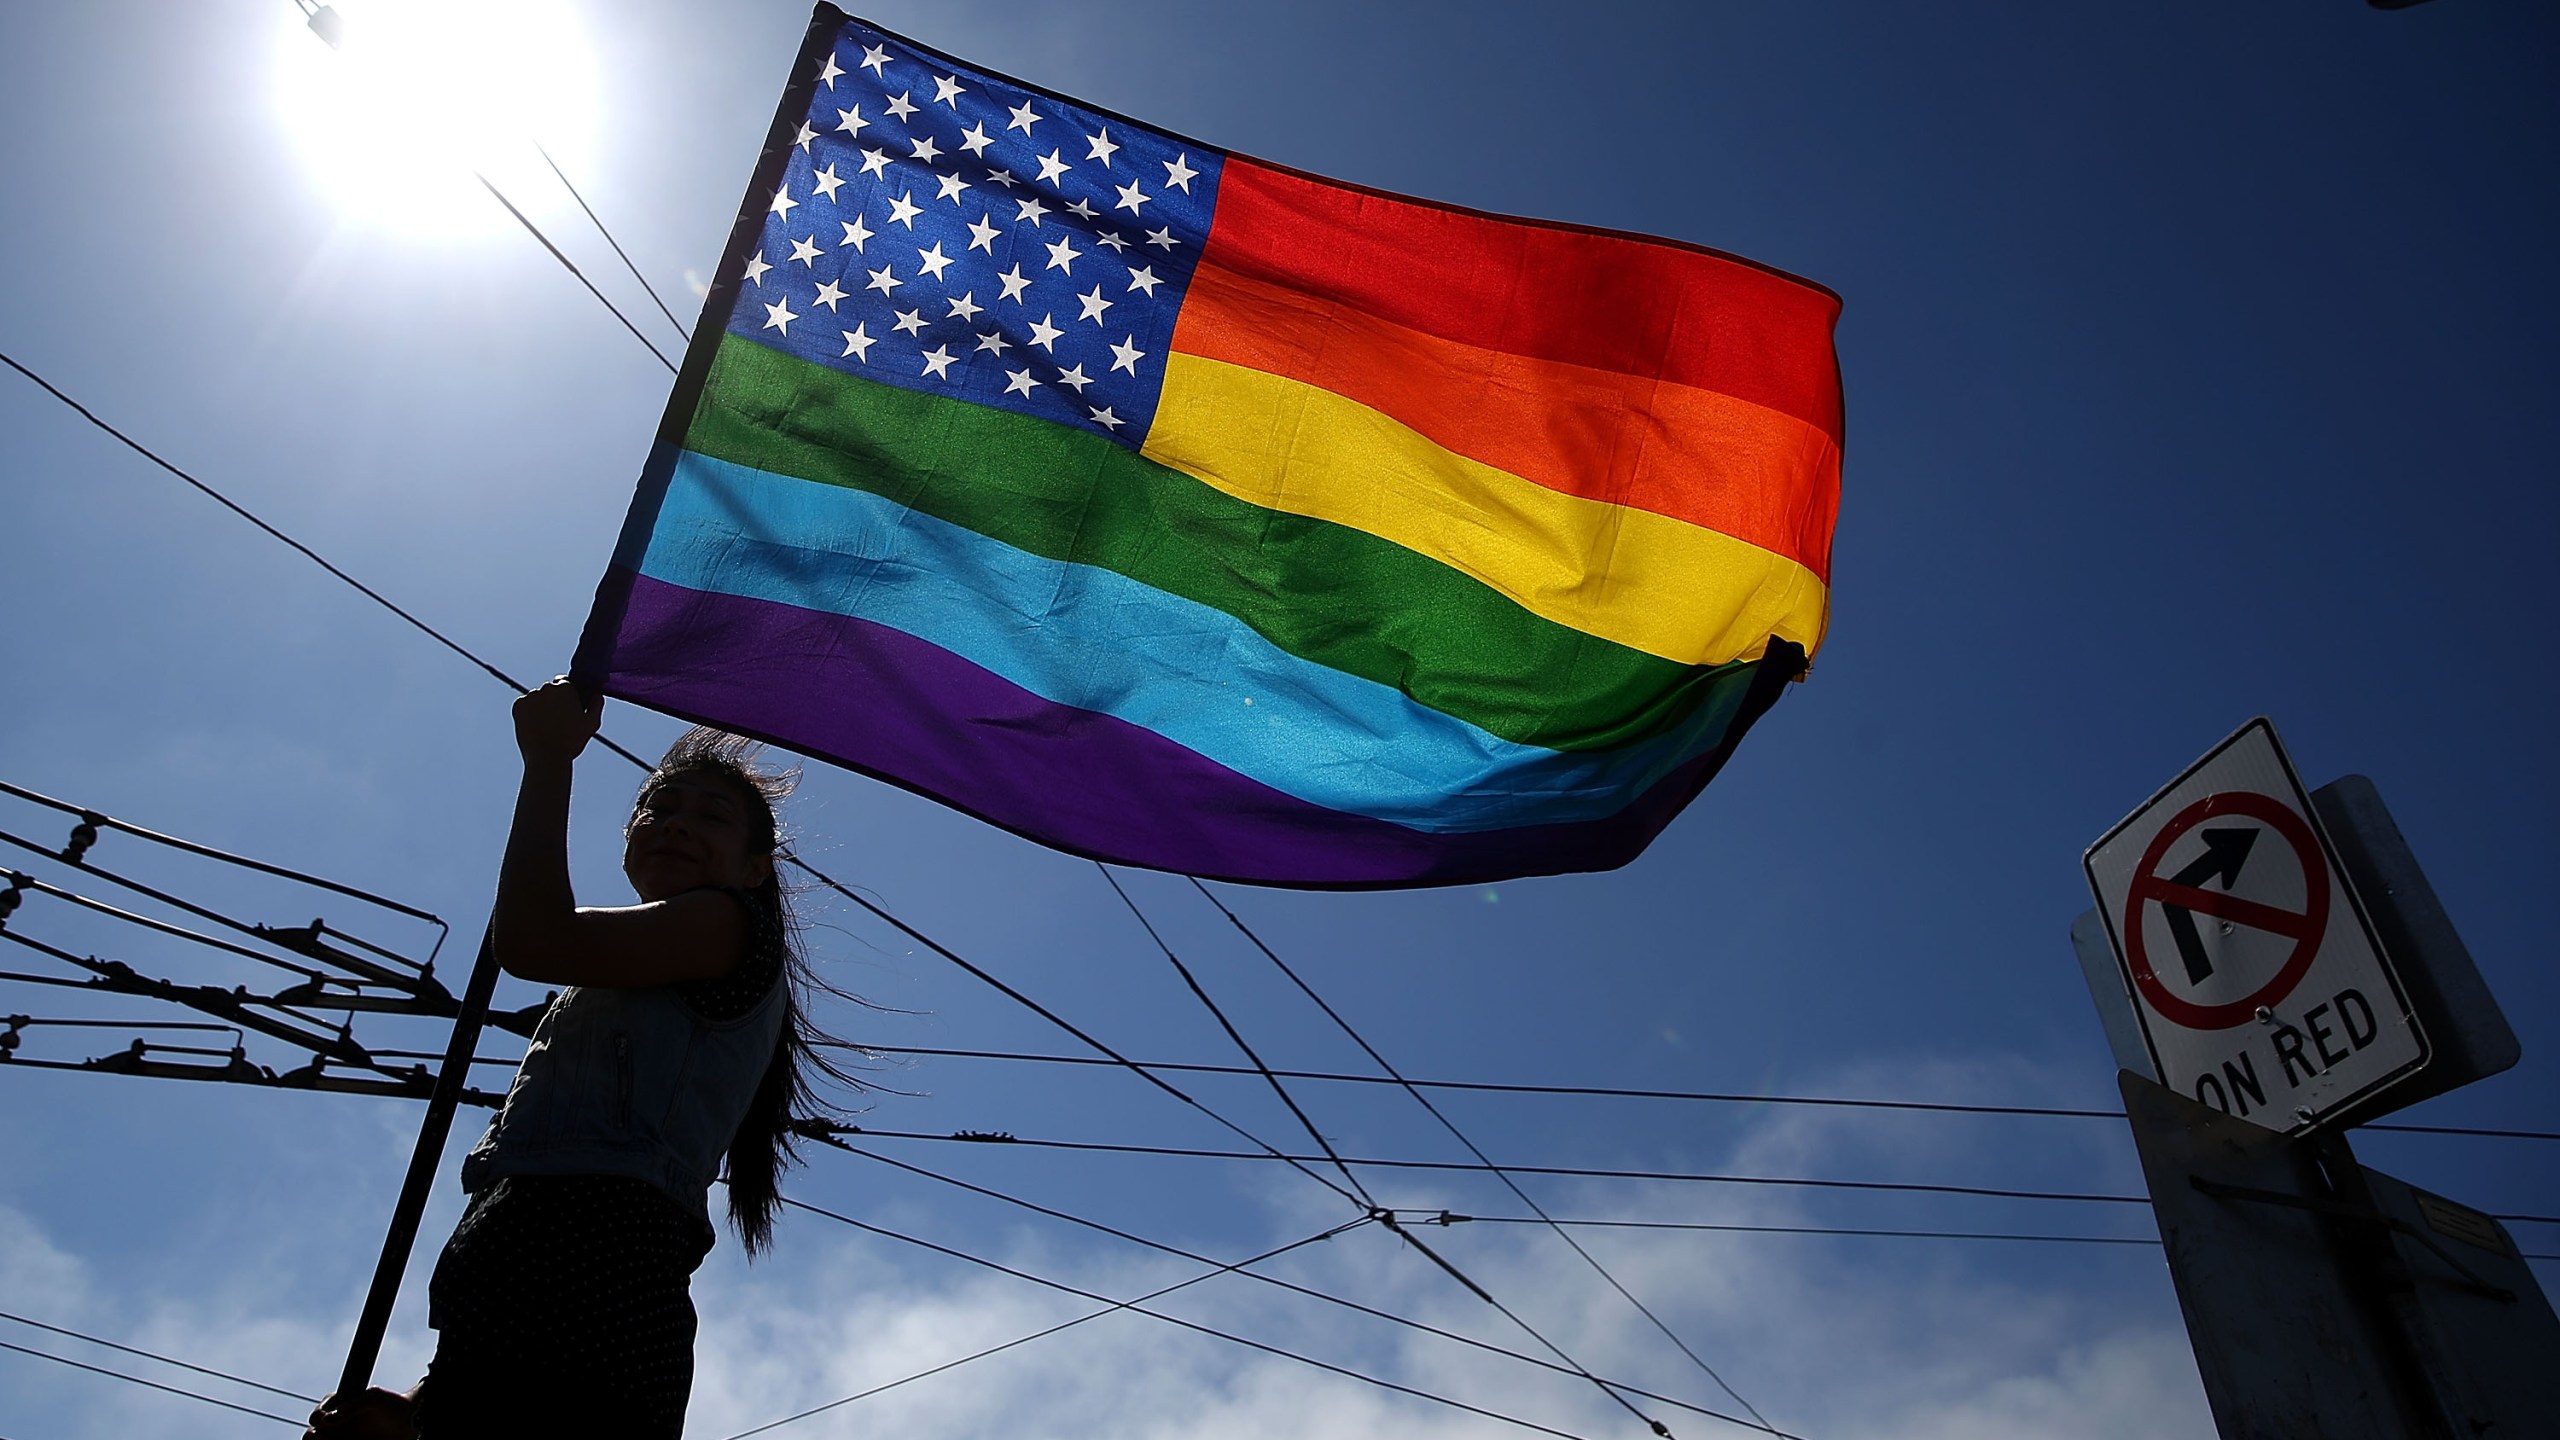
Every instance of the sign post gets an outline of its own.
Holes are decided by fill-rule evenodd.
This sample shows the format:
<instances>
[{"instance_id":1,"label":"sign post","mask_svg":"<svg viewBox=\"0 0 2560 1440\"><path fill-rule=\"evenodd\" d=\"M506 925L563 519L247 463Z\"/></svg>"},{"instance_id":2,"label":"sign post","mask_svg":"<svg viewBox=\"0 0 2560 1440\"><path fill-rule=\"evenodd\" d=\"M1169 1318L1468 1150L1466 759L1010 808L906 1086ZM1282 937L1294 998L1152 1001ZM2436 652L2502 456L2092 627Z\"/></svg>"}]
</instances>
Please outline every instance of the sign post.
<instances>
[{"instance_id":1,"label":"sign post","mask_svg":"<svg viewBox=\"0 0 2560 1440\"><path fill-rule=\"evenodd\" d=\"M2119 1066L2127 1113L2208 1399L2224 1440L2560 1437L2560 1323L2510 1236L2493 1218L2361 1166L2347 1142L2351 1126L2514 1065L2520 1048L2370 782L2354 775L2307 794L2263 717L2241 728L2090 847L2083 866L2099 905L2072 925L2072 940Z\"/></svg>"}]
</instances>

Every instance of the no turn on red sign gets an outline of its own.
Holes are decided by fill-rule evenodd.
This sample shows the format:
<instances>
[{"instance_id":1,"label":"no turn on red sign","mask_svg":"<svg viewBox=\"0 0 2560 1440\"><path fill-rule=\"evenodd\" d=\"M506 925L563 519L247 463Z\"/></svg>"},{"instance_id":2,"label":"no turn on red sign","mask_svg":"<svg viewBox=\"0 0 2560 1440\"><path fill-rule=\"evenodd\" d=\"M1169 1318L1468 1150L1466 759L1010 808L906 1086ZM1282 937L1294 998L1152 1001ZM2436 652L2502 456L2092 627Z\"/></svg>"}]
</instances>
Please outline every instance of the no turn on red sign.
<instances>
[{"instance_id":1,"label":"no turn on red sign","mask_svg":"<svg viewBox=\"0 0 2560 1440\"><path fill-rule=\"evenodd\" d=\"M2280 1131L2302 1130L2418 1071L2430 1056L2427 1041L2360 905L2324 842L2307 798L2267 719L2245 725L2090 848L2083 860L2161 1083L2234 1116Z\"/></svg>"}]
</instances>

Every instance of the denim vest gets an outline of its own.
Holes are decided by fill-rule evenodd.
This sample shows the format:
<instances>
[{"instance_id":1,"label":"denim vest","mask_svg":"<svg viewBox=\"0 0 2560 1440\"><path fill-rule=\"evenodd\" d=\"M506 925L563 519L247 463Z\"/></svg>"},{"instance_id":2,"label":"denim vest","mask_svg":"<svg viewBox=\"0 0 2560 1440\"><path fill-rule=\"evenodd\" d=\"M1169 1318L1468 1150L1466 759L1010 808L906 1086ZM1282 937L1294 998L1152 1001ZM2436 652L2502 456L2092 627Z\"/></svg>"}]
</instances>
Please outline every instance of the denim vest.
<instances>
[{"instance_id":1,"label":"denim vest","mask_svg":"<svg viewBox=\"0 0 2560 1440\"><path fill-rule=\"evenodd\" d=\"M788 978L784 975L746 1016L716 1024L697 1017L671 987L578 986L563 991L542 1016L498 1116L464 1159L461 1179L474 1194L504 1175L605 1174L647 1179L707 1222L709 1186L771 1060L786 1017Z\"/></svg>"}]
</instances>

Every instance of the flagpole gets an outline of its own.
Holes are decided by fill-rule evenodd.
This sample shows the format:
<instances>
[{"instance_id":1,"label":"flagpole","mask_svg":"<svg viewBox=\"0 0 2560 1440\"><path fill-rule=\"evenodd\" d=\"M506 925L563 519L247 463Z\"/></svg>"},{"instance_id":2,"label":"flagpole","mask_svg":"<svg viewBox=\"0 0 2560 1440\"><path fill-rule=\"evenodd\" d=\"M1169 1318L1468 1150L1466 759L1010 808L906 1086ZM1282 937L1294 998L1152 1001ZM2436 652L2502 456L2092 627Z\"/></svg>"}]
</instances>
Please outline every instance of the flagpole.
<instances>
[{"instance_id":1,"label":"flagpole","mask_svg":"<svg viewBox=\"0 0 2560 1440\"><path fill-rule=\"evenodd\" d=\"M468 1074L499 973L493 942L494 920L481 941L407 1173L348 1352L336 1394L351 1397L369 1387L390 1318Z\"/></svg>"}]
</instances>

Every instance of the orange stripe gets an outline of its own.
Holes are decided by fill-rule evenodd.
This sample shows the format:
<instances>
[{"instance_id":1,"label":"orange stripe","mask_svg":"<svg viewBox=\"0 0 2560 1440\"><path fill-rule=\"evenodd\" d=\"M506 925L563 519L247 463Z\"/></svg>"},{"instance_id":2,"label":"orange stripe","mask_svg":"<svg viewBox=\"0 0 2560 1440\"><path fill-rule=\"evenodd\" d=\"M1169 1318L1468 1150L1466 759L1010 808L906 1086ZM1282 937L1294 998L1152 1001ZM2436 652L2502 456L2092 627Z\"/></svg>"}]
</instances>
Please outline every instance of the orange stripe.
<instances>
[{"instance_id":1,"label":"orange stripe","mask_svg":"<svg viewBox=\"0 0 2560 1440\"><path fill-rule=\"evenodd\" d=\"M1794 560L1827 582L1840 476L1840 452L1827 434L1794 416L1698 387L1488 349L1430 335L1329 300L1203 263L1190 281L1173 340L1175 351L1275 374L1329 390L1385 414L1450 451L1568 495L1641 509L1722 533Z\"/></svg>"}]
</instances>

